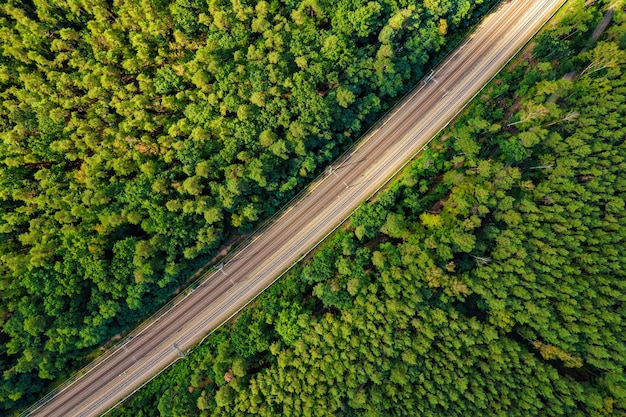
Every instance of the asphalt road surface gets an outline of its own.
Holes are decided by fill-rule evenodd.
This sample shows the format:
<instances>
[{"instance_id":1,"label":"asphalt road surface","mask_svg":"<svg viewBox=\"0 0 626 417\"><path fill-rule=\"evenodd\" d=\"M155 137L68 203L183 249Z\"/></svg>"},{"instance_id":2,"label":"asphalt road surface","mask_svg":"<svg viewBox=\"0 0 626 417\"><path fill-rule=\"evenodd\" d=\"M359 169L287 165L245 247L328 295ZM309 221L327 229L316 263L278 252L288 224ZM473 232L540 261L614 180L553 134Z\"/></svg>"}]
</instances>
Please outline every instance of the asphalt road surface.
<instances>
[{"instance_id":1,"label":"asphalt road surface","mask_svg":"<svg viewBox=\"0 0 626 417\"><path fill-rule=\"evenodd\" d=\"M210 275L193 291L167 311L136 332L131 339L126 339L74 381L28 415L47 416L99 416L121 401L199 342L206 334L220 325L273 282L286 270L331 232L355 210L358 205L376 192L447 124L536 32L566 0L505 0L491 15L487 16L475 32L440 65L435 72L412 93L344 159L327 170L325 177L311 186L307 193L220 269Z\"/></svg>"}]
</instances>

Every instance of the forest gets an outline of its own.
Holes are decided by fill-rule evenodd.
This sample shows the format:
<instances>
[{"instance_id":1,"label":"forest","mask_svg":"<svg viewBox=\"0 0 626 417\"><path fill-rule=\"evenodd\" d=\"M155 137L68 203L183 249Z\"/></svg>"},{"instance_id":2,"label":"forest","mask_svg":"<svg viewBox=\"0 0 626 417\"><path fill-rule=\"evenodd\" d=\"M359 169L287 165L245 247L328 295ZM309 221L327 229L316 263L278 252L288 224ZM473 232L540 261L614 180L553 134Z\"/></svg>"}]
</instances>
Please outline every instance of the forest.
<instances>
[{"instance_id":1,"label":"forest","mask_svg":"<svg viewBox=\"0 0 626 417\"><path fill-rule=\"evenodd\" d=\"M347 0L263 1L241 0L53 0L4 0L0 7L0 398L0 414L24 407L97 355L99 346L132 327L165 302L232 237L244 235L288 201L419 80L433 60L453 44L455 34L468 30L495 2L491 0L383 0L379 1Z\"/></svg>"},{"instance_id":2,"label":"forest","mask_svg":"<svg viewBox=\"0 0 626 417\"><path fill-rule=\"evenodd\" d=\"M626 412L626 279L623 266L626 260L626 10L614 7L611 25L599 39L592 32L612 2L571 0L544 30L493 80L458 118L382 192L360 207L345 226L229 323L218 330L188 357L172 366L111 415L116 416L379 416L384 415L623 416Z\"/></svg>"}]
</instances>

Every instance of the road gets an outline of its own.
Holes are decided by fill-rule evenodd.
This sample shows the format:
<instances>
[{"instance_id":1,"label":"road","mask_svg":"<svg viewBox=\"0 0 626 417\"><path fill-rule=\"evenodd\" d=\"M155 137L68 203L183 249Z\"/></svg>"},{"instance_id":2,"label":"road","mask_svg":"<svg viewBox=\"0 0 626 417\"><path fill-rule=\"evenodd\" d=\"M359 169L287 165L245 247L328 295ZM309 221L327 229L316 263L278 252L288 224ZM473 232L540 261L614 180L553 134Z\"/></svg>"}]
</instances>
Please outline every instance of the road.
<instances>
[{"instance_id":1,"label":"road","mask_svg":"<svg viewBox=\"0 0 626 417\"><path fill-rule=\"evenodd\" d=\"M133 337L125 340L75 381L27 415L48 416L92 416L101 415L117 404L195 345L208 333L220 325L271 284L286 270L321 241L352 213L360 203L370 197L378 190L443 128L447 125L478 92L563 4L566 0L505 0L493 13L486 17L476 31L439 66L436 71L387 116L352 152L326 171L326 176L311 186L307 193L242 250L228 260L223 267L207 277L200 285L167 311L153 320Z\"/></svg>"}]
</instances>

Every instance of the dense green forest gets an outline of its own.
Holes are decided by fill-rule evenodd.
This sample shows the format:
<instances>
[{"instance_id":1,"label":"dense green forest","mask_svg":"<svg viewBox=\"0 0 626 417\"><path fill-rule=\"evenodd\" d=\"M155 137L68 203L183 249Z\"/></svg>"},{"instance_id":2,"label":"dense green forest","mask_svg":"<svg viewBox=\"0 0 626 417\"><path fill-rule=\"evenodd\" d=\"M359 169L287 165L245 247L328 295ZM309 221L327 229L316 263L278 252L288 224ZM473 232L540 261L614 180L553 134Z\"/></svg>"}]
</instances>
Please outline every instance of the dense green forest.
<instances>
[{"instance_id":1,"label":"dense green forest","mask_svg":"<svg viewBox=\"0 0 626 417\"><path fill-rule=\"evenodd\" d=\"M590 36L609 2L574 0L479 96L469 108L386 190L355 212L349 223L228 325L218 330L195 352L150 383L113 416L259 415L263 416L512 415L623 416L626 412L626 278L623 266L626 261L626 11L616 9L611 26L598 42Z\"/></svg>"},{"instance_id":2,"label":"dense green forest","mask_svg":"<svg viewBox=\"0 0 626 417\"><path fill-rule=\"evenodd\" d=\"M427 0L336 1L162 0L123 1L119 0L6 0L0 6L0 229L0 410L18 407L34 400L47 386L44 381L60 380L83 363L87 354L117 333L124 331L170 297L198 266L210 259L227 236L245 233L290 199L421 76L428 61L445 48L449 35L466 29L495 2L490 0L439 1Z\"/></svg>"}]
</instances>

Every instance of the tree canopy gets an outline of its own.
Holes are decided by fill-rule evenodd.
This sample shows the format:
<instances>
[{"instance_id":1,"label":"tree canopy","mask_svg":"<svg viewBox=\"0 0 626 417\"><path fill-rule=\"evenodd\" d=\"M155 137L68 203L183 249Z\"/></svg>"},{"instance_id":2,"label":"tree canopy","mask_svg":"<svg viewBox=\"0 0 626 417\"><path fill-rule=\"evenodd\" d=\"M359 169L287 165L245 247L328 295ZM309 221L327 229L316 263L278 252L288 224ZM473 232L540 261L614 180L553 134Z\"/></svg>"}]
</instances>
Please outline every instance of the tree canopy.
<instances>
[{"instance_id":1,"label":"tree canopy","mask_svg":"<svg viewBox=\"0 0 626 417\"><path fill-rule=\"evenodd\" d=\"M61 379L84 362L84 357L107 339L131 326L169 297L201 262L209 259L226 236L246 232L289 200L420 77L428 61L446 44L450 30L465 28L486 10L493 1L302 1L216 1L200 0L152 1L7 0L0 5L0 224L1 363L0 408L6 410L32 402L46 387L44 380Z\"/></svg>"},{"instance_id":2,"label":"tree canopy","mask_svg":"<svg viewBox=\"0 0 626 417\"><path fill-rule=\"evenodd\" d=\"M626 413L626 308L625 252L626 138L626 63L623 59L626 13L616 10L613 24L598 42L591 38L592 24L601 20L602 1L584 7L583 1L568 2L564 14L483 91L476 101L387 189L353 215L348 226L328 239L311 257L262 295L259 301L198 349L198 354L172 371L179 378L159 377L149 391L138 396L113 415L156 415L150 406L157 398L172 405L162 410L168 415L354 416L405 415L516 415L619 416ZM557 57L549 49L555 38L560 45ZM178 405L192 397L191 408Z\"/></svg>"}]
</instances>

